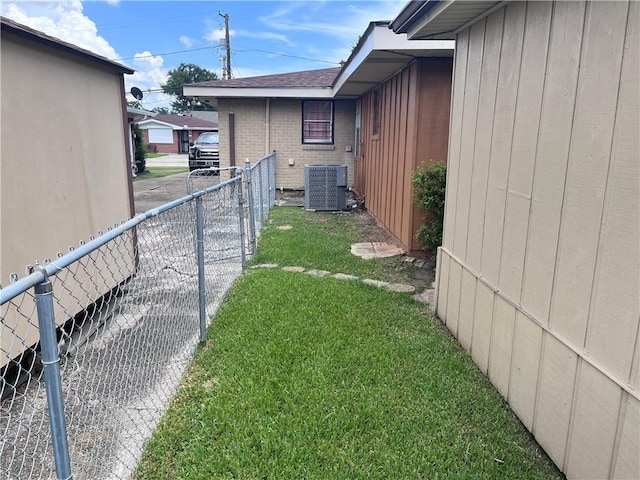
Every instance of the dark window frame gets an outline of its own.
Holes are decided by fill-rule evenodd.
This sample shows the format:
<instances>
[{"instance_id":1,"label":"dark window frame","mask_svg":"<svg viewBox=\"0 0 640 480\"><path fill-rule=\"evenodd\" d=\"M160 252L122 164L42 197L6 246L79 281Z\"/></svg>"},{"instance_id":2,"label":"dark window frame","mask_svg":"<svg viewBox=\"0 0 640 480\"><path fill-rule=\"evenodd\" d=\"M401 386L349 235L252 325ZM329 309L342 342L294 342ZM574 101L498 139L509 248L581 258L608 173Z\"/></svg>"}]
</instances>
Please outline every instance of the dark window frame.
<instances>
[{"instance_id":1,"label":"dark window frame","mask_svg":"<svg viewBox=\"0 0 640 480\"><path fill-rule=\"evenodd\" d=\"M302 116L301 121L301 141L303 145L334 145L335 121L335 102L332 100L322 100L303 100L301 103ZM313 122L305 119L305 106L312 103L328 103L331 107L331 118L329 122L323 121ZM305 126L309 123L329 123L330 133L330 139L309 139L305 137Z\"/></svg>"}]
</instances>

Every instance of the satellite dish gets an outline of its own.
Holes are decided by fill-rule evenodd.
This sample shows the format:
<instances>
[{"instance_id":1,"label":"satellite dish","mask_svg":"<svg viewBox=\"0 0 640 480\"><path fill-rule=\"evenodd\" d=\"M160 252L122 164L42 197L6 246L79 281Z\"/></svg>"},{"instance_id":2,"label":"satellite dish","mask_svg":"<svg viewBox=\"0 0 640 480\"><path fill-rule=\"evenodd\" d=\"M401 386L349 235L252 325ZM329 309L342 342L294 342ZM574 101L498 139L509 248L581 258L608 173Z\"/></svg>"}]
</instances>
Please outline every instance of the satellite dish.
<instances>
[{"instance_id":1,"label":"satellite dish","mask_svg":"<svg viewBox=\"0 0 640 480\"><path fill-rule=\"evenodd\" d=\"M136 87L132 87L130 91L130 92L135 99L139 101L142 100L143 96L143 95L142 91L138 88Z\"/></svg>"}]
</instances>

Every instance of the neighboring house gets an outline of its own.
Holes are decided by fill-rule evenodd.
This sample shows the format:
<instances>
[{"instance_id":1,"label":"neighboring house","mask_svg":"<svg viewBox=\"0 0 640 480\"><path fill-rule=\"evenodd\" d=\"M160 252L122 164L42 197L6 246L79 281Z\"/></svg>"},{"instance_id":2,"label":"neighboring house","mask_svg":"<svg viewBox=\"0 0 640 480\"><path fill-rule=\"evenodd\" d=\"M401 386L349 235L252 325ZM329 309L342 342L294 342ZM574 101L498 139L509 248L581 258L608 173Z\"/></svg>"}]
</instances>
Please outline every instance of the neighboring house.
<instances>
[{"instance_id":1,"label":"neighboring house","mask_svg":"<svg viewBox=\"0 0 640 480\"><path fill-rule=\"evenodd\" d=\"M13 273L24 277L26 265L55 259L57 254L88 240L94 235L134 215L129 152L129 134L123 75L134 73L131 69L7 19L0 18L1 35L0 50L2 61L0 93L2 99L0 145L0 284L7 285ZM38 341L38 331L12 308L4 306L1 330L10 333L0 338L0 369ZM72 305L88 305L115 286L90 277L95 264L102 263L96 259L73 277L83 287L74 289ZM130 247L131 256L111 268L116 283L134 272L134 245L129 237L119 247L123 253ZM70 293L61 291L61 282L54 282L54 289L61 306L70 300ZM67 320L56 306L58 324ZM67 287L72 289L74 280L67 278Z\"/></svg>"},{"instance_id":2,"label":"neighboring house","mask_svg":"<svg viewBox=\"0 0 640 480\"><path fill-rule=\"evenodd\" d=\"M411 42L389 30L389 22L372 22L343 67L248 78L206 82L184 86L184 94L217 104L219 113L221 165L241 165L245 158L254 159L275 150L277 154L276 188L305 190L305 165L339 164L347 166L348 184L364 201L367 208L407 251L417 251L421 247L414 238L423 214L413 204L412 172L423 162L446 161L453 48L453 41Z\"/></svg>"},{"instance_id":3,"label":"neighboring house","mask_svg":"<svg viewBox=\"0 0 640 480\"><path fill-rule=\"evenodd\" d=\"M640 2L504 2L425 1L409 3L391 25L396 32L407 33L410 39L456 38L444 239L437 268L437 313L562 471L571 479L640 478L640 300L640 177L640 79Z\"/></svg>"},{"instance_id":4,"label":"neighboring house","mask_svg":"<svg viewBox=\"0 0 640 480\"><path fill-rule=\"evenodd\" d=\"M304 190L305 177L304 166L308 164L336 164L347 165L349 186L353 184L353 153L355 137L355 99L334 99L332 85L341 68L326 69L237 79L213 81L184 86L183 94L196 96L201 100L217 105L219 117L220 149L221 167L232 165L243 165L246 158L254 160L275 150L277 154L276 188Z\"/></svg>"},{"instance_id":5,"label":"neighboring house","mask_svg":"<svg viewBox=\"0 0 640 480\"><path fill-rule=\"evenodd\" d=\"M188 153L190 143L195 142L201 133L208 131L218 131L218 124L214 122L196 117L189 114L184 115L172 114L157 114L152 118L144 119L136 122L142 131L144 136L144 142L147 147L147 151L155 153Z\"/></svg>"}]
</instances>

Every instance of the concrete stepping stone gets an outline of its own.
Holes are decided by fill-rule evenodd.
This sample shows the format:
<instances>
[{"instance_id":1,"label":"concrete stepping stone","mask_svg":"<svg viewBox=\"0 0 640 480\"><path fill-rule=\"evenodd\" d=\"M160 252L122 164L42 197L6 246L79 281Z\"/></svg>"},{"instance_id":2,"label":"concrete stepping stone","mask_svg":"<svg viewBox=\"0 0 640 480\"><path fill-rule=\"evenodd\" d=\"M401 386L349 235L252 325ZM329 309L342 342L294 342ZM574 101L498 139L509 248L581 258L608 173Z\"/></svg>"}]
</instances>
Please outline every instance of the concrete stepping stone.
<instances>
[{"instance_id":1,"label":"concrete stepping stone","mask_svg":"<svg viewBox=\"0 0 640 480\"><path fill-rule=\"evenodd\" d=\"M378 280L369 279L365 279L364 278L363 283L374 286L379 287L385 287L389 285L389 282L380 281Z\"/></svg>"},{"instance_id":2,"label":"concrete stepping stone","mask_svg":"<svg viewBox=\"0 0 640 480\"><path fill-rule=\"evenodd\" d=\"M399 246L384 242L364 242L351 245L351 253L364 259L381 258L395 256L403 254L405 253Z\"/></svg>"},{"instance_id":3,"label":"concrete stepping stone","mask_svg":"<svg viewBox=\"0 0 640 480\"><path fill-rule=\"evenodd\" d=\"M301 273L305 271L305 269L304 267L294 266L286 266L282 268L285 271L292 272L296 272Z\"/></svg>"},{"instance_id":4,"label":"concrete stepping stone","mask_svg":"<svg viewBox=\"0 0 640 480\"><path fill-rule=\"evenodd\" d=\"M416 290L414 286L405 284L399 284L395 283L397 284L390 284L386 286L387 289L391 291L403 293L407 293L412 294L416 292Z\"/></svg>"},{"instance_id":5,"label":"concrete stepping stone","mask_svg":"<svg viewBox=\"0 0 640 480\"><path fill-rule=\"evenodd\" d=\"M328 275L332 272L321 270L307 270L305 273L312 275L317 276L323 277Z\"/></svg>"},{"instance_id":6,"label":"concrete stepping stone","mask_svg":"<svg viewBox=\"0 0 640 480\"><path fill-rule=\"evenodd\" d=\"M351 281L358 280L358 278L357 276L340 273L337 273L332 276L337 279Z\"/></svg>"},{"instance_id":7,"label":"concrete stepping stone","mask_svg":"<svg viewBox=\"0 0 640 480\"><path fill-rule=\"evenodd\" d=\"M265 264L261 264L255 265L251 267L252 269L265 268L277 268L278 266L278 264L270 263L263 263Z\"/></svg>"}]
</instances>

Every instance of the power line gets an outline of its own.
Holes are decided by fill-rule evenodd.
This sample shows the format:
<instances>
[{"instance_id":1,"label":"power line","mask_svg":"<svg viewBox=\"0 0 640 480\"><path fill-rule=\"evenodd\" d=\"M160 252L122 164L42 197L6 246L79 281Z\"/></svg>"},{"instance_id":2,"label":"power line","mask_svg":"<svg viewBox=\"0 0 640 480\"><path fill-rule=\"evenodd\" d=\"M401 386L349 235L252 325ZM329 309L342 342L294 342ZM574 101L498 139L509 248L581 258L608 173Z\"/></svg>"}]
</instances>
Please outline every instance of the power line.
<instances>
[{"instance_id":1,"label":"power line","mask_svg":"<svg viewBox=\"0 0 640 480\"><path fill-rule=\"evenodd\" d=\"M233 52L257 52L266 54L311 61L335 65L339 65L341 63L324 60L286 54L279 52L268 51L259 49L233 49ZM218 46L208 46L206 47L201 47L170 52L159 53L146 55L140 55L132 57L112 58L111 61L118 61L142 58L150 58L161 55L171 55L209 49L218 49Z\"/></svg>"},{"instance_id":2,"label":"power line","mask_svg":"<svg viewBox=\"0 0 640 480\"><path fill-rule=\"evenodd\" d=\"M195 51L211 49L218 48L217 46L207 46L205 47L201 47L195 48L176 51L170 52L160 53L145 55L139 55L132 57L113 58L112 61L117 61L134 59L143 58L149 58L161 55L171 55L175 54L186 53Z\"/></svg>"},{"instance_id":3,"label":"power line","mask_svg":"<svg viewBox=\"0 0 640 480\"><path fill-rule=\"evenodd\" d=\"M285 54L278 52L267 51L258 49L234 49L234 51L241 52L251 52L251 51L280 56L291 58L300 59L304 60L330 64L335 65L340 65L340 62L335 62L324 60L310 58Z\"/></svg>"}]
</instances>

